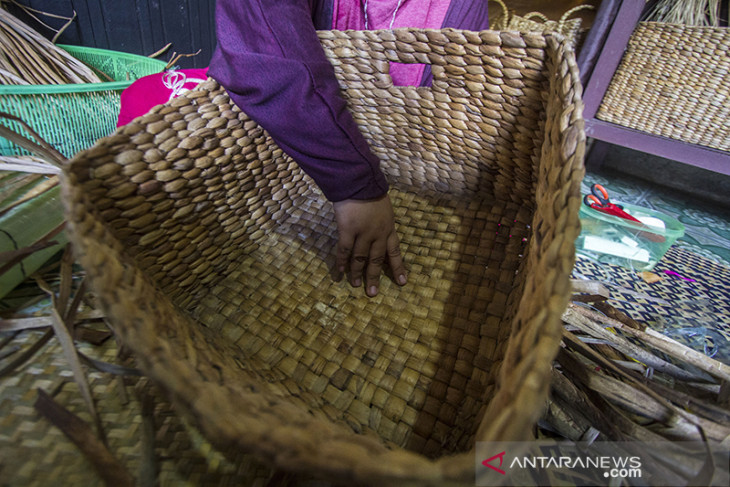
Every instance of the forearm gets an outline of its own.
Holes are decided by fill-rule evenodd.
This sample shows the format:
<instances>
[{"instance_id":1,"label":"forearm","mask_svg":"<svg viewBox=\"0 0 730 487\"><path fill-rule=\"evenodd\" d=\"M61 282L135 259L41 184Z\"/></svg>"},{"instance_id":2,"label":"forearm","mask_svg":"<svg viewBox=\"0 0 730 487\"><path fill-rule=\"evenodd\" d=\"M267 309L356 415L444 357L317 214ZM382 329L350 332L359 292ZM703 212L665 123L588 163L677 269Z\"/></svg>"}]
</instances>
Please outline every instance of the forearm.
<instances>
[{"instance_id":1,"label":"forearm","mask_svg":"<svg viewBox=\"0 0 730 487\"><path fill-rule=\"evenodd\" d=\"M217 6L218 46L208 73L225 87L236 104L270 133L274 139L318 184L327 198L333 201L348 199L368 199L382 196L387 190L387 183L379 168L379 161L371 151L347 109L331 65L323 53L312 22L307 0L266 0L264 9L262 0L219 0Z\"/></svg>"}]
</instances>

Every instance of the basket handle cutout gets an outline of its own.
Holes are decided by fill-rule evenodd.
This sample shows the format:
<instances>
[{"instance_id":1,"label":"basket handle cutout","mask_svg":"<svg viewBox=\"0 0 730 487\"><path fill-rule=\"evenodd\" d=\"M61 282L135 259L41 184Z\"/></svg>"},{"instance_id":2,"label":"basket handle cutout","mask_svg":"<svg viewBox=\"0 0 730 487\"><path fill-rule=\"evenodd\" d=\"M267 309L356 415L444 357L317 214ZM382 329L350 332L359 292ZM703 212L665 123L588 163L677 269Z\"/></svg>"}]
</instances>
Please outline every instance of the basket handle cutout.
<instances>
[{"instance_id":1,"label":"basket handle cutout","mask_svg":"<svg viewBox=\"0 0 730 487\"><path fill-rule=\"evenodd\" d=\"M389 89L394 88L443 91L447 86L464 88L474 93L479 92L469 88L464 78L465 70L461 68L461 57L466 54L463 46L446 35L439 29L426 29L398 28L398 29L374 31L361 31L356 39L344 38L336 31L320 31L319 34L328 57L344 73L340 78L340 84L346 89L362 84L369 84L381 89ZM433 81L430 86L409 85L399 86L395 84L391 75L391 68L396 65L423 65L430 68ZM357 75L351 76L352 71Z\"/></svg>"}]
</instances>

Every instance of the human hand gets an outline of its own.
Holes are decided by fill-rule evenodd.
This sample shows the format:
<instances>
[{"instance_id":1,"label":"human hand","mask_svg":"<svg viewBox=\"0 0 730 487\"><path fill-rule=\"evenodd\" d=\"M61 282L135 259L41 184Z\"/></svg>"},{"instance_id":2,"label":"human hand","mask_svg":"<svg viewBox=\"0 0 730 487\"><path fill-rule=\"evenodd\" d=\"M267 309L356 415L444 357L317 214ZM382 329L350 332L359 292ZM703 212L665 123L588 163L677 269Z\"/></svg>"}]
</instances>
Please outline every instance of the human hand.
<instances>
[{"instance_id":1,"label":"human hand","mask_svg":"<svg viewBox=\"0 0 730 487\"><path fill-rule=\"evenodd\" d=\"M341 274L347 271L349 266L351 286L360 287L364 274L366 294L371 297L377 294L381 270L387 260L392 270L395 281L400 285L406 284L407 276L400 252L400 242L395 230L393 209L388 194L380 198L373 200L345 200L334 203L335 218L338 229L338 239L336 255L337 270Z\"/></svg>"}]
</instances>

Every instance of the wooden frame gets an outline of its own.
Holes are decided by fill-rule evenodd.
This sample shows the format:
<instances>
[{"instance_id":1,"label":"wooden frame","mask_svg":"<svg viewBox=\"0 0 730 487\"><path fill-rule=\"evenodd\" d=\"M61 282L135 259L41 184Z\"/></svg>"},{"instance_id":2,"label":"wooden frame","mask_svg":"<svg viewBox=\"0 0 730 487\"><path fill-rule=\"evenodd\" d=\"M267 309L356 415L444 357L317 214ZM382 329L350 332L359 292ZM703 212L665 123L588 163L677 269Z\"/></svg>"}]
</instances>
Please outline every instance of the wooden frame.
<instances>
[{"instance_id":1,"label":"wooden frame","mask_svg":"<svg viewBox=\"0 0 730 487\"><path fill-rule=\"evenodd\" d=\"M594 139L593 147L587 158L587 165L600 165L608 149L608 144L613 144L633 149L720 173L730 175L730 153L702 146L650 134L597 119L596 115L614 74L620 63L632 34L641 17L645 4L644 0L623 0L620 4L613 20L605 34L605 42L585 86L584 92L586 135ZM599 11L599 15L608 13Z\"/></svg>"}]
</instances>

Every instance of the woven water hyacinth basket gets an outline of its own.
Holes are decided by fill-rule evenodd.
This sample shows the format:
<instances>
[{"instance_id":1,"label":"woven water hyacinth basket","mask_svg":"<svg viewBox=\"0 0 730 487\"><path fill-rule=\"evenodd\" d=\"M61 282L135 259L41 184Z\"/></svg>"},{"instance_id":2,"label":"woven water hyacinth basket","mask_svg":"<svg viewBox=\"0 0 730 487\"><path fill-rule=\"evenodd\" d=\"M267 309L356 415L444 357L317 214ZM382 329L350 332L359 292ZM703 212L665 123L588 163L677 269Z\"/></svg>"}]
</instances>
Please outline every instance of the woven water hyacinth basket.
<instances>
[{"instance_id":1,"label":"woven water hyacinth basket","mask_svg":"<svg viewBox=\"0 0 730 487\"><path fill-rule=\"evenodd\" d=\"M561 340L561 315L569 298L583 169L584 141L581 93L574 57L559 36L449 30L399 30L319 34L354 115L388 177L410 283L402 288L384 278L377 298L331 278L336 233L331 206L313 183L213 80L136 120L76 156L64 173L64 192L72 242L116 332L138 361L217 447L251 451L274 467L336 480L399 485L474 484L474 441L529 438L547 395L551 363ZM389 61L433 64L433 87L394 87L387 73Z\"/></svg>"},{"instance_id":2,"label":"woven water hyacinth basket","mask_svg":"<svg viewBox=\"0 0 730 487\"><path fill-rule=\"evenodd\" d=\"M597 114L599 119L652 134L730 152L730 30L726 27L710 27L654 22L640 22L632 35L622 61L615 73Z\"/></svg>"}]
</instances>

